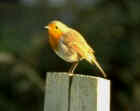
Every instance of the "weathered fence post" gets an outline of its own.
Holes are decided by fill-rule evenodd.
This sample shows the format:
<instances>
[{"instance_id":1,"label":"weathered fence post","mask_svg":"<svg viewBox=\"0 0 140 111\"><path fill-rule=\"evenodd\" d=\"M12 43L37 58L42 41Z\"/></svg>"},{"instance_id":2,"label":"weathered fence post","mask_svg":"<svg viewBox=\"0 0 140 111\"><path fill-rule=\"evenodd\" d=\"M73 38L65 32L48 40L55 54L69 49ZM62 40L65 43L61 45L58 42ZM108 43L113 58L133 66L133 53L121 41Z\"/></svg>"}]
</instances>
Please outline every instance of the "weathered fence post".
<instances>
[{"instance_id":1,"label":"weathered fence post","mask_svg":"<svg viewBox=\"0 0 140 111\"><path fill-rule=\"evenodd\" d=\"M44 111L110 111L110 81L106 79L101 78L92 76L90 76L75 74L72 78L68 76L68 73L55 73L48 72L50 73L47 73L45 97Z\"/></svg>"}]
</instances>

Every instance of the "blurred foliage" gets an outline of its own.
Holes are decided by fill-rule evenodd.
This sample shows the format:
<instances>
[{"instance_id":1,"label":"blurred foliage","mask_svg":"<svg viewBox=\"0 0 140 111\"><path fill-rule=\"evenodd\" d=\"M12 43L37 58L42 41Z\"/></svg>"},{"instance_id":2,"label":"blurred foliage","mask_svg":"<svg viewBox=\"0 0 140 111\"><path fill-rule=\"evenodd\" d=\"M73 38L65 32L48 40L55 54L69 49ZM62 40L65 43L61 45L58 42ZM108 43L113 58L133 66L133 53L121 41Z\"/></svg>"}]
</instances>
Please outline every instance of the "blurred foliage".
<instances>
[{"instance_id":1,"label":"blurred foliage","mask_svg":"<svg viewBox=\"0 0 140 111\"><path fill-rule=\"evenodd\" d=\"M139 14L140 6L140 0L0 0L0 111L39 111L43 110L44 94L44 84L45 80L46 72L51 71L55 72L59 71L66 72L70 66L70 64L65 62L55 55L48 45L48 37L47 32L42 28L50 21L56 19L60 20L72 27L80 31L85 37L89 44L93 47L96 52L97 58L104 68L112 82L111 111L139 111L140 107L140 67L140 58L139 60L140 52L140 42L139 38L140 32L140 12ZM77 69L75 73L92 74L99 76L97 69L84 61L81 61Z\"/></svg>"}]
</instances>

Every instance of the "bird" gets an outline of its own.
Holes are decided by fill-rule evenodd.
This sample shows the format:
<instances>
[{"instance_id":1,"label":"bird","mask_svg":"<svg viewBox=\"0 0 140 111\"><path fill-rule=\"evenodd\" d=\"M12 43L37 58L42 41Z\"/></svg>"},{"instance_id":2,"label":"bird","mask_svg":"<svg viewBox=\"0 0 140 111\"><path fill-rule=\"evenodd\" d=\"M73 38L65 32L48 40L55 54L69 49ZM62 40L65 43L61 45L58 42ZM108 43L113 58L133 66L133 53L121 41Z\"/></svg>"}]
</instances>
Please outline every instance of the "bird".
<instances>
[{"instance_id":1,"label":"bird","mask_svg":"<svg viewBox=\"0 0 140 111\"><path fill-rule=\"evenodd\" d=\"M49 34L48 41L51 47L56 54L57 55L62 59L67 62L72 63L72 64L69 70L68 71L70 76L73 76L73 74L75 70L78 65L79 61L84 60L88 61L91 64L95 64L98 68L102 74L105 79L107 76L107 75L104 71L100 64L98 62L95 56L95 52L87 42L83 36L76 30L70 27L62 22L58 20L51 20L44 28L48 30L48 36Z\"/></svg>"}]
</instances>

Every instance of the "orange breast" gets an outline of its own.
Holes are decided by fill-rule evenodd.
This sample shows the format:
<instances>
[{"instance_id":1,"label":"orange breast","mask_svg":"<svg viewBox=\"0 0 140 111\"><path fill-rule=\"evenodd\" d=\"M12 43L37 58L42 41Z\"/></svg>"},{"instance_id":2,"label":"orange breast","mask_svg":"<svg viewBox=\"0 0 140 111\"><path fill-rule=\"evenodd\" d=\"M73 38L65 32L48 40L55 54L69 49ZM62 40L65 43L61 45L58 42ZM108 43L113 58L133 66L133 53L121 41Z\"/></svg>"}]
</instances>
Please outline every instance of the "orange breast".
<instances>
[{"instance_id":1,"label":"orange breast","mask_svg":"<svg viewBox=\"0 0 140 111\"><path fill-rule=\"evenodd\" d=\"M57 48L59 41L62 36L62 32L58 27L57 29L55 24L51 24L49 25L50 29L48 30L49 38L49 42L52 48L55 49Z\"/></svg>"},{"instance_id":2,"label":"orange breast","mask_svg":"<svg viewBox=\"0 0 140 111\"><path fill-rule=\"evenodd\" d=\"M59 40L55 38L50 36L49 38L49 42L51 46L54 50L57 48L59 41Z\"/></svg>"},{"instance_id":3,"label":"orange breast","mask_svg":"<svg viewBox=\"0 0 140 111\"><path fill-rule=\"evenodd\" d=\"M49 38L49 42L51 46L54 50L56 49L59 43L60 38L61 40L62 34L63 33L58 32L60 33L56 32L49 32L49 36L50 34Z\"/></svg>"}]
</instances>

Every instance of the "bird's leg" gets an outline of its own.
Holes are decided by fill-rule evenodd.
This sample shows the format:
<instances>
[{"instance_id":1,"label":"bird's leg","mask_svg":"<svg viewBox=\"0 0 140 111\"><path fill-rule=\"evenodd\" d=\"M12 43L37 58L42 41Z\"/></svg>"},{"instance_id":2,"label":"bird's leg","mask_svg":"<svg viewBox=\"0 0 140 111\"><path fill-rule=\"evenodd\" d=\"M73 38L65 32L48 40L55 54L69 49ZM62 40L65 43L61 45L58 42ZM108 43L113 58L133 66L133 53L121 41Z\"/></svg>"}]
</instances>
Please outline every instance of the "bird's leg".
<instances>
[{"instance_id":1,"label":"bird's leg","mask_svg":"<svg viewBox=\"0 0 140 111\"><path fill-rule=\"evenodd\" d=\"M70 76L73 76L73 73L76 68L78 64L78 62L74 62L71 66L68 72Z\"/></svg>"}]
</instances>

